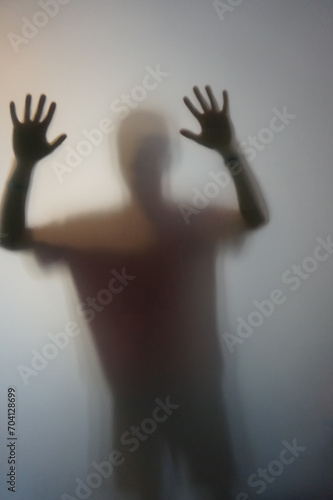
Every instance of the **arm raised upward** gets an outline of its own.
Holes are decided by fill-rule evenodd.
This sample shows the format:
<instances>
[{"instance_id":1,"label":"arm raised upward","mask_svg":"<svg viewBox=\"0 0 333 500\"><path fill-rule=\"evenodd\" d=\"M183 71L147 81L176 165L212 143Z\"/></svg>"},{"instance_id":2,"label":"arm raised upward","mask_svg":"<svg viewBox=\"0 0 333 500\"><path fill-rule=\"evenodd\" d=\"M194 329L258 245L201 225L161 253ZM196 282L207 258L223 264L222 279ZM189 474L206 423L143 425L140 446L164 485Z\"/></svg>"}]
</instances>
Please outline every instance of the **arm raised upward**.
<instances>
[{"instance_id":1,"label":"arm raised upward","mask_svg":"<svg viewBox=\"0 0 333 500\"><path fill-rule=\"evenodd\" d=\"M207 97L202 94L197 86L193 90L201 108L200 110L196 107L188 97L184 97L185 104L198 121L201 127L201 131L198 135L191 131L182 129L180 133L184 136L194 141L199 144L216 151L222 158L234 182L236 190L240 211L245 222L248 227L255 228L266 222L268 218L267 211L263 198L256 181L244 156L237 149L233 126L229 116L229 99L227 91L223 91L223 106L220 108L210 86L205 86Z\"/></svg>"},{"instance_id":2,"label":"arm raised upward","mask_svg":"<svg viewBox=\"0 0 333 500\"><path fill-rule=\"evenodd\" d=\"M26 248L30 246L29 232L26 227L26 200L27 194L30 184L32 172L37 162L49 155L67 138L65 134L60 136L51 143L47 141L46 134L56 108L56 104L52 102L46 115L42 120L43 111L46 99L46 95L41 95L34 117L31 119L31 95L26 95L24 118L21 123L17 116L14 102L10 102L10 109L13 126L13 147L16 159L16 164L13 172L10 177L6 187L2 203L1 218L1 245L6 248L13 250Z\"/></svg>"}]
</instances>

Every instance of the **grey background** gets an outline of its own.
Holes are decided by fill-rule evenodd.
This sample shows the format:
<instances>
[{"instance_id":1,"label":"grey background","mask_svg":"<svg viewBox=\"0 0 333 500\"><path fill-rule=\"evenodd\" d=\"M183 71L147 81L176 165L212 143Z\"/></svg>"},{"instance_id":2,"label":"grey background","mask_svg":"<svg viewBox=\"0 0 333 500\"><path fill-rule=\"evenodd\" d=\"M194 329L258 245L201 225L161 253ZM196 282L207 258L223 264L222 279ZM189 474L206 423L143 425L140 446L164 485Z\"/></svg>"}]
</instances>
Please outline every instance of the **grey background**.
<instances>
[{"instance_id":1,"label":"grey background","mask_svg":"<svg viewBox=\"0 0 333 500\"><path fill-rule=\"evenodd\" d=\"M211 84L217 95L225 88L229 90L231 112L238 139L245 140L269 125L275 107L297 116L250 162L266 196L271 216L269 225L247 238L243 245L222 249L216 264L218 288L217 310L225 364L225 393L240 478L234 493L246 491L251 499L258 496L246 483L248 476L278 457L285 441L296 441L307 449L268 487L262 498L306 498L305 492L328 486L332 461L332 438L325 420L333 418L332 363L332 283L333 257L322 263L294 292L282 280L282 274L314 253L317 238L332 235L332 85L333 2L326 0L245 0L220 19L211 1L102 1L72 0L66 5L60 5L58 13L15 53L7 35L12 32L20 35L24 16L31 20L40 7L36 1L1 0L0 10L2 75L1 79L0 128L2 140L0 182L4 186L12 163L11 130L8 102L13 99L22 111L25 93L31 92L35 102L42 91L59 106L49 137L66 132L68 145L75 147L82 138L82 130L95 128L102 118L116 119L109 106L119 96L140 85L148 64L170 74L138 107L160 111L168 121L173 144L173 163L170 198L191 200L193 187L204 188L209 170L219 166L218 156L178 136L178 128L197 126L182 102L183 95L191 95L192 86ZM5 402L7 385L18 387L18 500L39 498L58 499L65 492L73 495L76 476L84 479L91 470L91 460L101 461L107 456L112 399L107 390L87 329L25 386L16 370L19 364L29 365L32 348L41 350L47 341L47 333L60 331L73 316L75 297L66 269L56 268L45 274L29 256L0 250L2 347L1 358L1 423L5 431ZM119 206L127 196L119 180L115 136L113 132L60 183L52 167L54 161L64 162L64 146L37 168L29 205L29 224L44 224L86 211ZM223 332L235 333L238 315L246 318L254 308L253 301L267 299L274 288L282 289L287 299L231 355L223 340ZM231 185L215 203L234 204L234 194ZM11 498L1 473L1 498ZM1 460L4 465L6 452L3 431L0 440ZM94 493L93 499L109 498L102 488ZM178 498L191 498L184 491Z\"/></svg>"}]
</instances>

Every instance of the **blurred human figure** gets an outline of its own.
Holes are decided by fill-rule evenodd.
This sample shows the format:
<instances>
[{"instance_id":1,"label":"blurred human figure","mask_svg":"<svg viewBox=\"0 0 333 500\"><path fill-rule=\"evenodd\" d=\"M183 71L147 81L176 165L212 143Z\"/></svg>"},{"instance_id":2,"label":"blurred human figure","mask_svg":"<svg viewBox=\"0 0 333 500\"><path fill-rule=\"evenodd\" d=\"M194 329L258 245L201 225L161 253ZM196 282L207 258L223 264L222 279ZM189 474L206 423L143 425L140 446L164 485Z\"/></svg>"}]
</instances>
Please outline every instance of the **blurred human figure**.
<instances>
[{"instance_id":1,"label":"blurred human figure","mask_svg":"<svg viewBox=\"0 0 333 500\"><path fill-rule=\"evenodd\" d=\"M15 105L11 102L11 114L14 127L13 144L17 162L6 189L3 203L1 229L3 246L11 250L31 248L42 261L52 255L67 262L80 299L77 311L89 324L102 367L114 397L113 446L123 454L114 472L118 488L127 499L158 500L162 494L162 461L167 448L171 454L177 469L184 462L200 499L228 499L235 471L222 398L222 359L216 324L215 260L218 242L259 227L267 220L266 209L257 185L243 156L238 152L229 113L228 94L224 90L222 108L218 105L211 88L206 86L207 98L194 86L194 92L200 106L200 111L186 96L183 101L202 127L199 135L187 130L180 130L183 136L218 152L235 184L239 210L230 210L207 207L186 223L178 208L162 196L161 179L166 173L171 158L167 131L162 118L154 114L141 112L131 115L122 123L119 133L119 156L124 178L131 195L130 205L109 214L93 214L42 228L27 228L25 220L27 192L34 166L63 142L66 136L62 135L51 144L46 140L46 133L56 107L53 102L46 116L42 119L46 96L40 97L35 116L31 119L31 96L27 95L23 122L18 121Z\"/></svg>"}]
</instances>

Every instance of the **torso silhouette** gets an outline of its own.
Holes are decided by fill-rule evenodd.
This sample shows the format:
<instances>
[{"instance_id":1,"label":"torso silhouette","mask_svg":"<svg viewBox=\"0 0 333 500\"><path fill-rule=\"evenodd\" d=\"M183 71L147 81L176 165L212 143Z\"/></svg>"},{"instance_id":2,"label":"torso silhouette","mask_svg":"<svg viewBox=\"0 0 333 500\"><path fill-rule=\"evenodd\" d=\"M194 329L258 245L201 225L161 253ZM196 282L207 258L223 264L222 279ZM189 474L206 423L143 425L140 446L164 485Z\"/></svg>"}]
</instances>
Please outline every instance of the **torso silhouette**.
<instances>
[{"instance_id":1,"label":"torso silhouette","mask_svg":"<svg viewBox=\"0 0 333 500\"><path fill-rule=\"evenodd\" d=\"M81 249L61 248L49 245L36 245L36 251L41 255L54 252L68 263L80 300L77 312L88 321L107 379L115 389L145 386L153 383L170 385L183 378L203 385L221 374L221 358L215 320L216 312L215 271L215 246L211 238L207 241L193 238L190 232L185 230L179 212L171 217L178 217L182 225L174 224L184 230L161 232L154 242L132 252L128 248L125 252L113 251L111 247L101 251L90 248ZM69 223L67 233L71 232ZM98 218L93 224L98 224ZM53 235L53 241L58 237ZM109 288L108 283L113 279Z\"/></svg>"}]
</instances>

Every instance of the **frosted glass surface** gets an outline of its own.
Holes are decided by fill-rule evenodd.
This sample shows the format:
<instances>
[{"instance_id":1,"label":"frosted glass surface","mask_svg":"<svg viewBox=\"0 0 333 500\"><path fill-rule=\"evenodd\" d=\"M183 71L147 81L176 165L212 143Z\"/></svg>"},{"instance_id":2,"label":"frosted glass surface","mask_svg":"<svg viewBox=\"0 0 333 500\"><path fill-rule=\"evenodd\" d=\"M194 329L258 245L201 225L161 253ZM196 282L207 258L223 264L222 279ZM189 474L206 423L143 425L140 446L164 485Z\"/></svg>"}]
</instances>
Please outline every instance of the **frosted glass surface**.
<instances>
[{"instance_id":1,"label":"frosted glass surface","mask_svg":"<svg viewBox=\"0 0 333 500\"><path fill-rule=\"evenodd\" d=\"M211 85L221 104L223 88L229 90L231 115L237 134L269 207L270 223L239 241L220 245L214 262L216 293L214 306L224 363L222 379L232 445L238 474L231 493L234 500L315 498L318 493L333 495L332 473L333 453L333 317L331 304L333 292L332 199L333 169L331 152L333 123L332 77L333 5L329 0L210 1L110 0L33 1L1 0L0 10L2 75L0 107L1 161L0 181L3 192L13 161L9 101L15 101L21 119L26 93L32 93L34 108L41 92L58 105L48 136L52 139L64 131L68 136L64 144L36 167L28 203L28 226L47 226L86 214L121 210L129 204L130 194L120 169L132 153L118 138L125 114L153 116L168 140L170 170L163 180L163 194L175 205L192 201L194 188L202 191L221 162L217 155L179 135L179 128L199 129L182 100L184 94L193 97L192 85ZM45 268L30 253L0 249L1 289L1 382L0 495L3 500L14 496L7 488L7 387L17 388L17 500L76 498L76 477L84 480L93 471L92 462L102 462L111 453L113 399L88 325L77 315L78 295L67 267L61 263ZM24 379L18 366L31 367L33 356L50 342L50 334L62 333L70 321L76 321L82 330L41 370ZM185 472L179 481L170 456L164 460L164 498L195 498ZM210 202L212 207L238 207L232 183ZM117 496L106 481L86 498L101 500ZM301 451L287 452L289 464L280 461L282 451L296 443ZM205 288L196 290L198 308L206 303ZM261 477L258 469L267 469L268 479ZM278 289L280 304L271 300ZM109 129L92 137L92 130ZM132 96L130 105L124 101L126 95Z\"/></svg>"}]
</instances>

